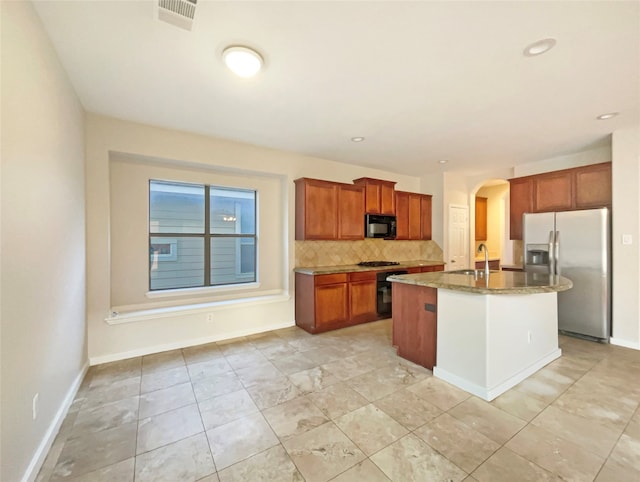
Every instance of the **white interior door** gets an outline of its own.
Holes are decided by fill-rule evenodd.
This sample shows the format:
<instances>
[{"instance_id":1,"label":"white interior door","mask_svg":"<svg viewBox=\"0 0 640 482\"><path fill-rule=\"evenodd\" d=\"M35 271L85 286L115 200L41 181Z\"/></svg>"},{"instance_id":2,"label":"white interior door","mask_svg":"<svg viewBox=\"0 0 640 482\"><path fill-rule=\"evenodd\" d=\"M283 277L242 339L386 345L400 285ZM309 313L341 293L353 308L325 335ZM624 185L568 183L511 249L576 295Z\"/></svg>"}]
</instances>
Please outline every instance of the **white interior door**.
<instances>
[{"instance_id":1,"label":"white interior door","mask_svg":"<svg viewBox=\"0 0 640 482\"><path fill-rule=\"evenodd\" d=\"M457 205L449 205L449 234L448 251L449 259L444 261L448 263L446 269L450 270L467 268L469 263L469 211L467 206Z\"/></svg>"}]
</instances>

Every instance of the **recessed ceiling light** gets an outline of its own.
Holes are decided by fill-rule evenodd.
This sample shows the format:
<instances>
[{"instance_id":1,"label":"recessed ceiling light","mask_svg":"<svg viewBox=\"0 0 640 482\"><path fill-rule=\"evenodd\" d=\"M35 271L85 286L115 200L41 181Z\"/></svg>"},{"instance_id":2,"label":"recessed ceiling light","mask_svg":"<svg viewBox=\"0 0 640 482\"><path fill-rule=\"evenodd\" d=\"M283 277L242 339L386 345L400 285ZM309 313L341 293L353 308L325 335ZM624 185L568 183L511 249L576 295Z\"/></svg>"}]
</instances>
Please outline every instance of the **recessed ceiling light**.
<instances>
[{"instance_id":1,"label":"recessed ceiling light","mask_svg":"<svg viewBox=\"0 0 640 482\"><path fill-rule=\"evenodd\" d=\"M363 137L353 137L352 136L351 141L356 142L361 142L365 140L365 138Z\"/></svg>"},{"instance_id":2,"label":"recessed ceiling light","mask_svg":"<svg viewBox=\"0 0 640 482\"><path fill-rule=\"evenodd\" d=\"M552 38L547 38L535 42L529 45L525 48L523 52L524 56L530 57L540 55L548 51L556 45L556 40Z\"/></svg>"},{"instance_id":3,"label":"recessed ceiling light","mask_svg":"<svg viewBox=\"0 0 640 482\"><path fill-rule=\"evenodd\" d=\"M616 112L611 112L613 113L608 113L600 115L597 118L597 120L605 120L610 119L620 114Z\"/></svg>"},{"instance_id":4,"label":"recessed ceiling light","mask_svg":"<svg viewBox=\"0 0 640 482\"><path fill-rule=\"evenodd\" d=\"M438 163L440 164L444 164L448 163L448 160L439 160Z\"/></svg>"},{"instance_id":5,"label":"recessed ceiling light","mask_svg":"<svg viewBox=\"0 0 640 482\"><path fill-rule=\"evenodd\" d=\"M228 68L237 75L245 78L255 76L261 69L263 64L263 60L260 54L254 50L243 46L229 46L223 52L223 59Z\"/></svg>"}]
</instances>

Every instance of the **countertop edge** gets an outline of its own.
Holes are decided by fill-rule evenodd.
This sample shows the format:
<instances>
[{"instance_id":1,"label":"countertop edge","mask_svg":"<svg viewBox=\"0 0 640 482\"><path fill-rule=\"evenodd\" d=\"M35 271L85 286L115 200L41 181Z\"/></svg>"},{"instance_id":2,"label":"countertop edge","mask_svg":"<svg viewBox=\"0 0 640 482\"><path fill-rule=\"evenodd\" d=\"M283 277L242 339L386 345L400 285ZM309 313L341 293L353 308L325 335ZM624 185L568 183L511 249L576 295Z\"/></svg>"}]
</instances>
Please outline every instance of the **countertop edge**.
<instances>
[{"instance_id":1,"label":"countertop edge","mask_svg":"<svg viewBox=\"0 0 640 482\"><path fill-rule=\"evenodd\" d=\"M471 286L462 283L463 279L466 283L466 275L455 275L461 277L461 283L449 282L435 279L433 280L424 280L425 275L435 275L440 276L447 273L439 272L441 273L427 273L412 275L391 276L387 278L388 281L405 284L457 291L478 294L530 294L560 292L568 290L573 287L572 281L564 277L560 277L559 284L535 286L522 286L522 285L498 287L494 288Z\"/></svg>"}]
</instances>

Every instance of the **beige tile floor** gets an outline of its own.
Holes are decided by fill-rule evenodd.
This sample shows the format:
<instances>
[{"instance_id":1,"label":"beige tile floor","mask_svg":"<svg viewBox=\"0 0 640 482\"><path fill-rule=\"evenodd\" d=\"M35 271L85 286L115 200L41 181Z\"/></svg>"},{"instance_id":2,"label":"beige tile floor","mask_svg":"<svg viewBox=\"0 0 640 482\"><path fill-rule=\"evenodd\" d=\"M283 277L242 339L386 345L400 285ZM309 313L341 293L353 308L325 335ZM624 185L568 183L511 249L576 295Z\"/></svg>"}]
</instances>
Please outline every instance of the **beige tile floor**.
<instances>
[{"instance_id":1,"label":"beige tile floor","mask_svg":"<svg viewBox=\"0 0 640 482\"><path fill-rule=\"evenodd\" d=\"M561 336L563 356L492 402L486 402L433 377L430 371L397 357L391 346L391 320L382 321L313 336L295 327L239 339L141 357L91 368L37 478L41 481L73 480L78 481L344 481L532 481L557 480L640 481L640 352Z\"/></svg>"}]
</instances>

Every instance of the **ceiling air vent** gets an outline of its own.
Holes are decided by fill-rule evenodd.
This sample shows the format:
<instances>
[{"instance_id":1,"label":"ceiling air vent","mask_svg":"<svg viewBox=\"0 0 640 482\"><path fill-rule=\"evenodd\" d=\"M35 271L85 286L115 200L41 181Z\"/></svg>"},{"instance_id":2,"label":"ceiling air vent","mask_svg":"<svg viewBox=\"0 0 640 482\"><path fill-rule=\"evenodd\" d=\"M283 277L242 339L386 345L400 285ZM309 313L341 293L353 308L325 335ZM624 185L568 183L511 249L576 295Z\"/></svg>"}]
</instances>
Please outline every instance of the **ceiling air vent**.
<instances>
[{"instance_id":1,"label":"ceiling air vent","mask_svg":"<svg viewBox=\"0 0 640 482\"><path fill-rule=\"evenodd\" d=\"M193 22L197 0L158 0L158 19L173 25L189 31L192 29Z\"/></svg>"}]
</instances>

